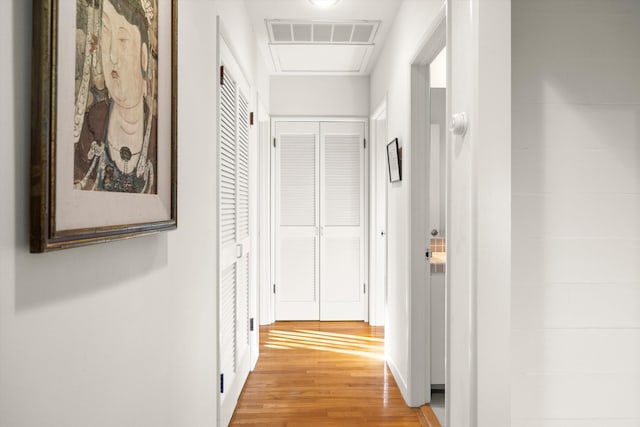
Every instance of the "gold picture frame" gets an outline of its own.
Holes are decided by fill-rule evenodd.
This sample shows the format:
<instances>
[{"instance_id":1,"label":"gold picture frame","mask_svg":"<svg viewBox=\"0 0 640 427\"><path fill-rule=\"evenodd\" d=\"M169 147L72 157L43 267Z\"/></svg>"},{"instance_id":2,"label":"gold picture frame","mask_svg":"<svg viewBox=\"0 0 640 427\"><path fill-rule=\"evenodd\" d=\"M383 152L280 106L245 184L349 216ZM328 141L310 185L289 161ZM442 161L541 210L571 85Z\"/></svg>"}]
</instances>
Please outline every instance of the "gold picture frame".
<instances>
[{"instance_id":1,"label":"gold picture frame","mask_svg":"<svg viewBox=\"0 0 640 427\"><path fill-rule=\"evenodd\" d=\"M141 236L177 228L177 0L33 0L33 49L31 126L30 252L37 253Z\"/></svg>"}]
</instances>

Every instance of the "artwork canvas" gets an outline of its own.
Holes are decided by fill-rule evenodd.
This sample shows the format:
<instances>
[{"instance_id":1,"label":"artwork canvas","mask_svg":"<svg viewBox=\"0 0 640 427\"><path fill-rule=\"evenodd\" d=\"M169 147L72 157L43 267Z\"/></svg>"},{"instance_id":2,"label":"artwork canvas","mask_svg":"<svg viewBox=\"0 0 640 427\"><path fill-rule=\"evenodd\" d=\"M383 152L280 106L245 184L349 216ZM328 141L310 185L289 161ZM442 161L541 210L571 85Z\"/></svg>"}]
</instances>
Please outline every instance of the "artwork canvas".
<instances>
[{"instance_id":1,"label":"artwork canvas","mask_svg":"<svg viewBox=\"0 0 640 427\"><path fill-rule=\"evenodd\" d=\"M156 194L155 172L157 165L157 112L155 108L157 101L157 8L152 0L77 0L76 21L75 97L74 134L74 186L80 190Z\"/></svg>"},{"instance_id":2,"label":"artwork canvas","mask_svg":"<svg viewBox=\"0 0 640 427\"><path fill-rule=\"evenodd\" d=\"M131 237L176 228L176 213L176 92L176 22L177 0L36 0L34 6L34 56L32 116L31 252L40 252Z\"/></svg>"}]
</instances>

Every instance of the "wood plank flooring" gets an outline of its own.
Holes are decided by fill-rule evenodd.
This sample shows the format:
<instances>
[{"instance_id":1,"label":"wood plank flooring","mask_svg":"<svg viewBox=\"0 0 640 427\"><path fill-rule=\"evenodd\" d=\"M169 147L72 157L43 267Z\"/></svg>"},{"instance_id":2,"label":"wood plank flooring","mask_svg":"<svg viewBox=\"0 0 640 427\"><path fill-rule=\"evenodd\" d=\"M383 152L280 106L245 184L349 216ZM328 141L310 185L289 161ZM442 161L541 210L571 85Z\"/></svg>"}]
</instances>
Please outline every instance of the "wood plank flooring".
<instances>
[{"instance_id":1,"label":"wood plank flooring","mask_svg":"<svg viewBox=\"0 0 640 427\"><path fill-rule=\"evenodd\" d=\"M421 410L407 407L390 372L384 362L384 345L383 328L370 326L363 322L278 322L260 329L260 357L255 371L250 374L231 422L231 426L251 425L264 427L269 426L305 427L320 426L431 426ZM422 411L431 412L428 407Z\"/></svg>"}]
</instances>

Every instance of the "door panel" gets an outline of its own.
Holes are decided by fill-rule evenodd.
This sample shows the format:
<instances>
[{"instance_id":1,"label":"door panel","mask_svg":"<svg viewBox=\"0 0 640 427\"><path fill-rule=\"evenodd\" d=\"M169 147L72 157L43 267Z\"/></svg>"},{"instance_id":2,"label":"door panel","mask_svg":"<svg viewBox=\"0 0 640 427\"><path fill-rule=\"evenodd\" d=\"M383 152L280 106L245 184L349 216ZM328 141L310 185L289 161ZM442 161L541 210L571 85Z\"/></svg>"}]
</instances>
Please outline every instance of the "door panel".
<instances>
[{"instance_id":1,"label":"door panel","mask_svg":"<svg viewBox=\"0 0 640 427\"><path fill-rule=\"evenodd\" d=\"M237 168L236 157L236 104L235 100L236 86L235 81L229 77L226 84L221 86L220 117L220 167L219 171L220 199L220 218L221 228L220 232L222 248L224 250L235 244L237 227L236 220L236 172Z\"/></svg>"},{"instance_id":2,"label":"door panel","mask_svg":"<svg viewBox=\"0 0 640 427\"><path fill-rule=\"evenodd\" d=\"M236 355L237 344L236 329L237 331L236 316L237 299L236 288L236 269L235 262L222 272L221 289L221 318L230 320L221 324L221 334L220 345L228 351L221 352L221 371L226 374L226 380L232 383L236 372Z\"/></svg>"},{"instance_id":3,"label":"door panel","mask_svg":"<svg viewBox=\"0 0 640 427\"><path fill-rule=\"evenodd\" d=\"M238 191L237 209L238 215L238 237L240 241L249 238L249 222L250 220L249 209L249 121L248 102L243 93L239 90L238 105L238 151L237 149L238 167L237 181Z\"/></svg>"},{"instance_id":4,"label":"door panel","mask_svg":"<svg viewBox=\"0 0 640 427\"><path fill-rule=\"evenodd\" d=\"M319 302L318 298L317 237L294 236L281 237L281 259L286 261L281 264L279 287L277 292L278 300L278 320L318 320L318 313Z\"/></svg>"},{"instance_id":5,"label":"door panel","mask_svg":"<svg viewBox=\"0 0 640 427\"><path fill-rule=\"evenodd\" d=\"M287 237L282 239L281 253L283 258L289 260L282 268L281 275L281 290L282 296L281 300L287 302L314 302L316 299L316 286L315 277L316 267L315 263L316 255L316 239L304 237Z\"/></svg>"},{"instance_id":6,"label":"door panel","mask_svg":"<svg viewBox=\"0 0 640 427\"><path fill-rule=\"evenodd\" d=\"M250 368L249 297L251 243L249 189L250 176L249 159L249 106L248 99L249 89L225 45L221 43L221 62L223 66L223 76L220 87L219 110L219 132L218 207L220 240L219 259L219 294L220 398L219 425L225 425L229 423Z\"/></svg>"},{"instance_id":7,"label":"door panel","mask_svg":"<svg viewBox=\"0 0 640 427\"><path fill-rule=\"evenodd\" d=\"M316 226L317 208L316 203L317 193L316 189L317 157L317 137L313 134L306 135L302 134L294 135L281 134L279 151L280 157L280 224L285 227L306 226Z\"/></svg>"},{"instance_id":8,"label":"door panel","mask_svg":"<svg viewBox=\"0 0 640 427\"><path fill-rule=\"evenodd\" d=\"M313 122L277 122L275 128L277 145L276 156L276 320L319 320L319 272L318 205L319 183L318 177L319 161L319 151L318 124Z\"/></svg>"},{"instance_id":9,"label":"door panel","mask_svg":"<svg viewBox=\"0 0 640 427\"><path fill-rule=\"evenodd\" d=\"M361 215L361 159L363 138L362 134L325 134L328 125L322 124L323 148L323 162L322 166L324 203L324 226L360 226Z\"/></svg>"},{"instance_id":10,"label":"door panel","mask_svg":"<svg viewBox=\"0 0 640 427\"><path fill-rule=\"evenodd\" d=\"M238 279L236 247L238 232L237 197L237 173L238 169L237 156L238 135L237 128L237 85L235 79L228 74L224 85L221 85L220 110L219 199L220 231L221 240L220 261L220 347L225 350L220 353L220 370L225 379L227 384L233 384L237 376L238 346L237 338L238 330L237 316L238 294ZM232 411L235 404L230 402L234 399L227 399L229 393L222 393L222 405Z\"/></svg>"},{"instance_id":11,"label":"door panel","mask_svg":"<svg viewBox=\"0 0 640 427\"><path fill-rule=\"evenodd\" d=\"M365 240L364 201L364 124L360 122L324 122L320 124L321 150L321 216L321 246L320 269L321 273L320 300L320 320L363 320L365 307L364 268Z\"/></svg>"},{"instance_id":12,"label":"door panel","mask_svg":"<svg viewBox=\"0 0 640 427\"><path fill-rule=\"evenodd\" d=\"M331 237L326 235L322 239L323 247L322 254L324 267L321 291L321 320L363 320L363 299L364 291L359 266L361 251L361 240L359 235L352 236L344 235Z\"/></svg>"}]
</instances>

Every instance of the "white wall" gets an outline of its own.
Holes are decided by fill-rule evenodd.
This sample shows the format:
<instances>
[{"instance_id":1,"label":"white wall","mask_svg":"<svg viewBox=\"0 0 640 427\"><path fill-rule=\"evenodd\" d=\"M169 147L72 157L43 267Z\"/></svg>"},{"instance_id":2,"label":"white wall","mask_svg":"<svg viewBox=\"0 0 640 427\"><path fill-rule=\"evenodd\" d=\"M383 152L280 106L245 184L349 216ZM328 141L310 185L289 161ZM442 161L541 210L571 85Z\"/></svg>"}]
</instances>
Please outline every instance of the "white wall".
<instances>
[{"instance_id":1,"label":"white wall","mask_svg":"<svg viewBox=\"0 0 640 427\"><path fill-rule=\"evenodd\" d=\"M446 60L447 56L445 47L432 62L430 66L430 82L432 88L447 88L447 83L446 81L447 77L447 71Z\"/></svg>"},{"instance_id":2,"label":"white wall","mask_svg":"<svg viewBox=\"0 0 640 427\"><path fill-rule=\"evenodd\" d=\"M0 159L0 191L5 201L0 206L0 425L10 427L133 426L137 427L214 426L216 422L216 321L217 317L215 203L212 181L216 125L214 105L215 93L215 15L219 12L234 24L228 26L237 37L242 62L253 72L255 52L243 2L225 1L181 0L179 10L179 156L178 230L150 237L32 256L28 249L29 143L30 139L31 1L12 0L0 18L0 45L8 64L0 72L0 85L3 95L0 105L3 155Z\"/></svg>"},{"instance_id":3,"label":"white wall","mask_svg":"<svg viewBox=\"0 0 640 427\"><path fill-rule=\"evenodd\" d=\"M637 45L640 38L640 2L630 1L513 0L513 197L512 426L628 427L640 425L640 251L640 52Z\"/></svg>"},{"instance_id":4,"label":"white wall","mask_svg":"<svg viewBox=\"0 0 640 427\"><path fill-rule=\"evenodd\" d=\"M277 116L352 116L365 117L369 115L369 84L370 80L368 76L271 76L271 95L269 108L272 115Z\"/></svg>"},{"instance_id":5,"label":"white wall","mask_svg":"<svg viewBox=\"0 0 640 427\"><path fill-rule=\"evenodd\" d=\"M411 62L424 41L425 32L444 2L437 0L406 0L401 5L387 40L371 76L371 106L375 109L387 98L388 102L387 107L388 139L398 138L400 144L403 148L403 181L389 185L388 194L388 283L387 318L385 322L385 340L387 359L400 389L406 399L411 380L409 376L409 354L410 350L408 336L409 327L410 275L409 251L411 242L409 231L411 206L410 201L410 178L411 173L408 160L411 154L410 127L410 102Z\"/></svg>"}]
</instances>

